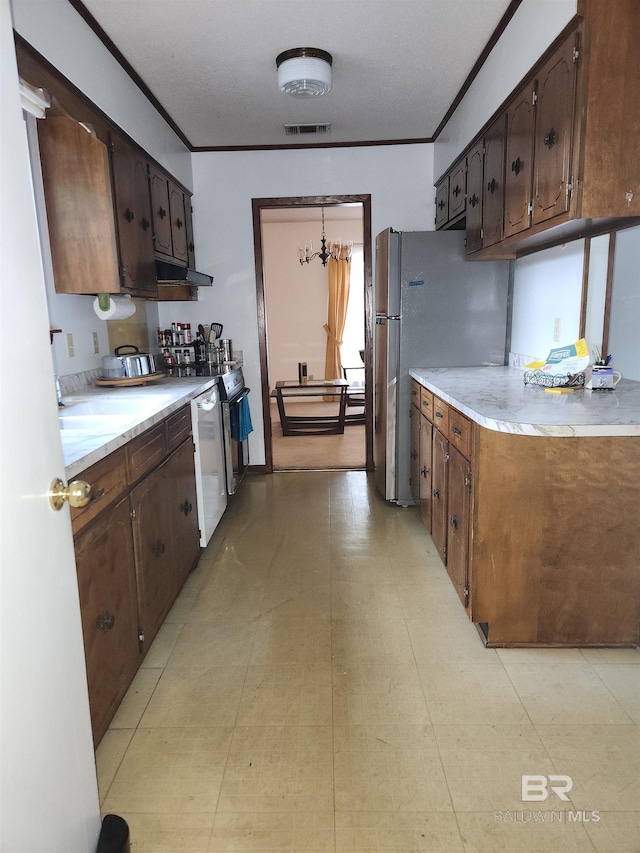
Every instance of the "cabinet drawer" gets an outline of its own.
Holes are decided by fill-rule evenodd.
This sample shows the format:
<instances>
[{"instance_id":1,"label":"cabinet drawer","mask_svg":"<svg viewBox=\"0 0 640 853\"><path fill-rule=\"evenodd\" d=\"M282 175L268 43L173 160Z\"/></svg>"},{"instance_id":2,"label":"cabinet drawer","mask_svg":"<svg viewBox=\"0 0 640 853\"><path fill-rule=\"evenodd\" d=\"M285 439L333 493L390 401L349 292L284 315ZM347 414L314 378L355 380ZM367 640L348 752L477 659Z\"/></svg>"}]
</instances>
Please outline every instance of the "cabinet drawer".
<instances>
[{"instance_id":1,"label":"cabinet drawer","mask_svg":"<svg viewBox=\"0 0 640 853\"><path fill-rule=\"evenodd\" d=\"M433 422L440 432L441 432L447 437L449 433L449 405L434 395L433 400Z\"/></svg>"},{"instance_id":2,"label":"cabinet drawer","mask_svg":"<svg viewBox=\"0 0 640 853\"><path fill-rule=\"evenodd\" d=\"M449 411L449 440L460 452L467 459L471 459L471 433L472 425L470 420L452 407Z\"/></svg>"},{"instance_id":3,"label":"cabinet drawer","mask_svg":"<svg viewBox=\"0 0 640 853\"><path fill-rule=\"evenodd\" d=\"M421 388L420 384L413 378L411 381L411 404L420 409L420 404Z\"/></svg>"},{"instance_id":4,"label":"cabinet drawer","mask_svg":"<svg viewBox=\"0 0 640 853\"><path fill-rule=\"evenodd\" d=\"M167 448L169 453L171 452L186 440L192 434L192 427L191 408L189 403L166 419L167 431Z\"/></svg>"},{"instance_id":5,"label":"cabinet drawer","mask_svg":"<svg viewBox=\"0 0 640 853\"><path fill-rule=\"evenodd\" d=\"M166 423L165 421L148 430L126 445L127 476L129 484L133 484L149 471L160 464L167 454L166 429Z\"/></svg>"},{"instance_id":6,"label":"cabinet drawer","mask_svg":"<svg viewBox=\"0 0 640 853\"><path fill-rule=\"evenodd\" d=\"M78 475L77 479L83 479L92 486L91 501L83 508L71 508L72 531L75 535L85 528L87 524L95 518L127 490L127 482L126 463L124 447L108 456Z\"/></svg>"},{"instance_id":7,"label":"cabinet drawer","mask_svg":"<svg viewBox=\"0 0 640 853\"><path fill-rule=\"evenodd\" d=\"M434 419L434 396L432 392L421 386L420 393L420 410L432 423Z\"/></svg>"}]
</instances>

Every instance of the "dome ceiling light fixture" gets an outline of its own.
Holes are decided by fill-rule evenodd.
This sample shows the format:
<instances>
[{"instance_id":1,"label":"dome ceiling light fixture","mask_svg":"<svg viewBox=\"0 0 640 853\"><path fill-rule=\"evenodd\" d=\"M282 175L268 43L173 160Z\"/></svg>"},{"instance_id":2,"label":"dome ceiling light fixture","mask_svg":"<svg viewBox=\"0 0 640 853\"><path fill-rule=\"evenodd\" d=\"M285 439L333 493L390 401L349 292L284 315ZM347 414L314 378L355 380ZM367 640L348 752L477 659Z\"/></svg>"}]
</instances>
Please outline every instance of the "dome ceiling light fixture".
<instances>
[{"instance_id":1,"label":"dome ceiling light fixture","mask_svg":"<svg viewBox=\"0 0 640 853\"><path fill-rule=\"evenodd\" d=\"M278 71L278 86L281 92L297 97L313 97L323 95L330 91L332 79L332 58L331 54L319 48L304 47L291 49L280 53L275 60Z\"/></svg>"}]
</instances>

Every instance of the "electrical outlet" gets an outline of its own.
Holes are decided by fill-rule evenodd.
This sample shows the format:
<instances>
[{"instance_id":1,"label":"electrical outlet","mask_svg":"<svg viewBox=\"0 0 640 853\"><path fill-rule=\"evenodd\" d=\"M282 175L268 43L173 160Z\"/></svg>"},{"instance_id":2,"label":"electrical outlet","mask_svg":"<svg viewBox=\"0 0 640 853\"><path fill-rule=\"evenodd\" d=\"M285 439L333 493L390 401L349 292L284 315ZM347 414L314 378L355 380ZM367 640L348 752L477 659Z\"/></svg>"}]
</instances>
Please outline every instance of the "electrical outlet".
<instances>
[{"instance_id":1,"label":"electrical outlet","mask_svg":"<svg viewBox=\"0 0 640 853\"><path fill-rule=\"evenodd\" d=\"M554 329L553 338L554 342L560 342L561 338L561 318L555 318L554 325Z\"/></svg>"},{"instance_id":2,"label":"electrical outlet","mask_svg":"<svg viewBox=\"0 0 640 853\"><path fill-rule=\"evenodd\" d=\"M69 358L74 357L74 349L73 336L70 332L66 334L66 338L67 354Z\"/></svg>"},{"instance_id":3,"label":"electrical outlet","mask_svg":"<svg viewBox=\"0 0 640 853\"><path fill-rule=\"evenodd\" d=\"M94 354L98 354L100 350L99 349L99 344L98 333L93 331L92 336L93 352Z\"/></svg>"}]
</instances>

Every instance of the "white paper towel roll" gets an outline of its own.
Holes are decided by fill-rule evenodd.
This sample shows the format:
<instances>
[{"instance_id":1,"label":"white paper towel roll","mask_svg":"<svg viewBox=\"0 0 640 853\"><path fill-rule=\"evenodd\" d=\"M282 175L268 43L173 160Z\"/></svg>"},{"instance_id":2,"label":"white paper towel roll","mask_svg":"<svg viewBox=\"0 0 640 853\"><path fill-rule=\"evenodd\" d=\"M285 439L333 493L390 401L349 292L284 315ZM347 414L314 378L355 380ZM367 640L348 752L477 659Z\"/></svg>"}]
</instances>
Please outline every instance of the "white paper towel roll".
<instances>
[{"instance_id":1,"label":"white paper towel roll","mask_svg":"<svg viewBox=\"0 0 640 853\"><path fill-rule=\"evenodd\" d=\"M108 309L103 311L100 307L98 298L94 298L93 305L94 311L98 317L104 320L120 320L125 319L133 315L136 311L136 307L129 294L122 296L111 296Z\"/></svg>"}]
</instances>

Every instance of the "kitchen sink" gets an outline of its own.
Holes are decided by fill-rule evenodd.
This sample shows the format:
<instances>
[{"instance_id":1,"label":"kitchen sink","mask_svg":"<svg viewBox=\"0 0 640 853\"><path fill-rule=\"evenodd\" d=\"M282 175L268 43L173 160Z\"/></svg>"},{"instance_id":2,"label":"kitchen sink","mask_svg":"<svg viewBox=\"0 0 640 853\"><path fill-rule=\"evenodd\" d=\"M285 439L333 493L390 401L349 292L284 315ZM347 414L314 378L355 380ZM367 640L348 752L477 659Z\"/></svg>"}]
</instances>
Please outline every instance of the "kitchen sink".
<instances>
[{"instance_id":1,"label":"kitchen sink","mask_svg":"<svg viewBox=\"0 0 640 853\"><path fill-rule=\"evenodd\" d=\"M135 424L144 418L144 411L131 411L126 414L59 414L59 426L62 431L72 430L76 432L95 433L93 432L107 433L120 431L127 426Z\"/></svg>"}]
</instances>

